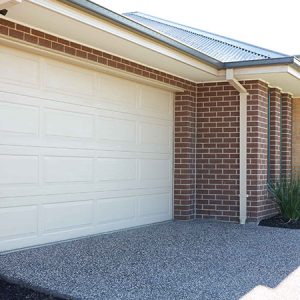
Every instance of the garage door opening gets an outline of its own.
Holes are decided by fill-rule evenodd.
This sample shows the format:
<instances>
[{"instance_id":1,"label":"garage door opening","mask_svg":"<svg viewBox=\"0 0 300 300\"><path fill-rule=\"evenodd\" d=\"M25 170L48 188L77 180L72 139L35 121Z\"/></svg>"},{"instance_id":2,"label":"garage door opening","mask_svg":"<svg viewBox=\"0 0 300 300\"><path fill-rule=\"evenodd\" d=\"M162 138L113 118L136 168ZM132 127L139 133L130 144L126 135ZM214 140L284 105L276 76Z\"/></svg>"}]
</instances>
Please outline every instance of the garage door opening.
<instances>
[{"instance_id":1,"label":"garage door opening","mask_svg":"<svg viewBox=\"0 0 300 300\"><path fill-rule=\"evenodd\" d=\"M108 75L95 71L16 49L1 46L0 51L1 72L0 77L0 180L1 187L0 202L0 251L8 250L51 242L172 219L173 111L173 93L165 90Z\"/></svg>"}]
</instances>

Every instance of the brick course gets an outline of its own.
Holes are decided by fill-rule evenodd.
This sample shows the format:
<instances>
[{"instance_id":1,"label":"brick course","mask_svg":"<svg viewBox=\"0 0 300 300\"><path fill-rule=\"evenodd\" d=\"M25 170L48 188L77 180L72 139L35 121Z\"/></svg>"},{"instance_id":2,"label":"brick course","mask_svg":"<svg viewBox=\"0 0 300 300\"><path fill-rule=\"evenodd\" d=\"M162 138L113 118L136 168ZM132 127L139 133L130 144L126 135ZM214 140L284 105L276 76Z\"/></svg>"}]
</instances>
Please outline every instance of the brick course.
<instances>
[{"instance_id":1,"label":"brick course","mask_svg":"<svg viewBox=\"0 0 300 300\"><path fill-rule=\"evenodd\" d=\"M293 98L292 121L293 125L292 126L292 161L293 171L296 176L300 176L300 125L300 98L294 99Z\"/></svg>"},{"instance_id":2,"label":"brick course","mask_svg":"<svg viewBox=\"0 0 300 300\"><path fill-rule=\"evenodd\" d=\"M35 45L50 49L64 54L73 56L84 59L104 65L148 78L156 80L164 83L173 85L188 91L195 91L195 84L187 80L162 72L130 61L92 48L45 33L38 30L21 25L15 23L2 18L0 18L0 34Z\"/></svg>"},{"instance_id":3,"label":"brick course","mask_svg":"<svg viewBox=\"0 0 300 300\"><path fill-rule=\"evenodd\" d=\"M237 222L239 218L239 93L226 82L196 84L187 80L147 67L116 56L21 25L9 21L2 18L0 22L0 34L34 45L68 55L155 80L178 87L184 90L175 94L174 158L174 219L189 220L195 218L212 218L224 221L232 221ZM267 84L258 80L241 82L249 93L247 102L248 114L247 166L248 170L247 180L248 192L248 220L257 221L276 212L276 208L268 197L267 186L267 156L268 88ZM291 165L291 96L287 94L282 94L283 131L282 152L283 172L288 173ZM271 89L271 100L271 173L278 174L278 144L278 108L279 90Z\"/></svg>"},{"instance_id":4,"label":"brick course","mask_svg":"<svg viewBox=\"0 0 300 300\"><path fill-rule=\"evenodd\" d=\"M257 222L267 216L274 214L275 207L273 202L269 198L267 186L268 174L268 86L266 83L259 81L253 81L250 86L248 83L243 86L249 91L248 102L248 118L247 165L248 169L247 178L248 200L247 206L248 212L248 220L251 221Z\"/></svg>"},{"instance_id":5,"label":"brick course","mask_svg":"<svg viewBox=\"0 0 300 300\"><path fill-rule=\"evenodd\" d=\"M292 97L291 95L287 93L283 93L282 96L282 151L281 149L282 155L281 162L282 164L281 169L281 173L283 177L288 177L291 175L292 165L292 110Z\"/></svg>"},{"instance_id":6,"label":"brick course","mask_svg":"<svg viewBox=\"0 0 300 300\"><path fill-rule=\"evenodd\" d=\"M225 82L202 84L198 85L197 120L197 191L196 195L197 203L197 216L201 218L212 218L225 221L239 221L239 93L231 86ZM243 81L241 83L247 90L249 94L247 101L247 163L248 221L256 222L265 217L277 213L276 205L269 198L267 188L268 152L268 84L257 80ZM274 147L278 149L277 141L273 138Z\"/></svg>"},{"instance_id":7,"label":"brick course","mask_svg":"<svg viewBox=\"0 0 300 300\"><path fill-rule=\"evenodd\" d=\"M174 158L174 218L182 220L187 220L195 218L195 203L196 199L195 182L195 164L196 120L196 91L190 92L185 91L185 92L175 94L175 106L174 149L175 153Z\"/></svg>"},{"instance_id":8,"label":"brick course","mask_svg":"<svg viewBox=\"0 0 300 300\"><path fill-rule=\"evenodd\" d=\"M281 91L277 88L270 88L270 180L275 181L279 179L280 177L281 151Z\"/></svg>"},{"instance_id":9,"label":"brick course","mask_svg":"<svg viewBox=\"0 0 300 300\"><path fill-rule=\"evenodd\" d=\"M239 207L239 93L231 86L226 82L218 82L220 83L198 84L197 114L197 217L204 218L212 218L225 221L238 221Z\"/></svg>"}]
</instances>

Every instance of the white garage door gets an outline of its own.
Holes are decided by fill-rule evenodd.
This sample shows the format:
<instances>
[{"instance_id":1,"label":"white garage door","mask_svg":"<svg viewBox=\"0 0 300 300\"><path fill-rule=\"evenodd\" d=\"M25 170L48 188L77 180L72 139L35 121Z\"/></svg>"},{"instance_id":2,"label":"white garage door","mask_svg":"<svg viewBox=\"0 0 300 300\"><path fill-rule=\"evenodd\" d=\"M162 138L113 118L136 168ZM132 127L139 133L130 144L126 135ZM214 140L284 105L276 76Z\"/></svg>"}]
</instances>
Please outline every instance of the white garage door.
<instances>
[{"instance_id":1,"label":"white garage door","mask_svg":"<svg viewBox=\"0 0 300 300\"><path fill-rule=\"evenodd\" d=\"M171 219L172 215L172 166L173 96L170 92L111 76L25 52L1 46L0 51L0 197L0 251L50 242Z\"/></svg>"}]
</instances>

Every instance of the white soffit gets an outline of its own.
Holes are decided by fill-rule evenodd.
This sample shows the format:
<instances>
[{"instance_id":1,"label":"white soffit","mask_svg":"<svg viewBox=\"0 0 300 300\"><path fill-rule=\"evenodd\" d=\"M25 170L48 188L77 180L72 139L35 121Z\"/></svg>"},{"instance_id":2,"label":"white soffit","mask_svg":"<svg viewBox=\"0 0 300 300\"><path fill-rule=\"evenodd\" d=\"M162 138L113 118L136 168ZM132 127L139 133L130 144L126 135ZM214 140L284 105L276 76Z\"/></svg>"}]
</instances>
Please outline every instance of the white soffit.
<instances>
[{"instance_id":1,"label":"white soffit","mask_svg":"<svg viewBox=\"0 0 300 300\"><path fill-rule=\"evenodd\" d=\"M128 59L146 66L172 74L182 78L196 82L207 82L222 81L226 80L225 70L218 70L192 57L149 38L143 36L104 20L54 0L23 0L22 3L9 8L6 18L61 37L79 43ZM298 97L300 96L300 72L296 69L287 65L272 65L268 66L247 67L235 69L234 72L236 79L240 80L255 79L260 79L269 83L270 85L279 87L286 92L289 92Z\"/></svg>"},{"instance_id":2,"label":"white soffit","mask_svg":"<svg viewBox=\"0 0 300 300\"><path fill-rule=\"evenodd\" d=\"M296 69L291 66L285 65L279 65L277 66L269 66L250 68L242 68L234 70L235 78L239 80L256 79L260 79L266 82L271 86L277 87L281 88L284 92L292 93L294 97L300 97L300 72Z\"/></svg>"},{"instance_id":3,"label":"white soffit","mask_svg":"<svg viewBox=\"0 0 300 300\"><path fill-rule=\"evenodd\" d=\"M137 34L106 21L83 12L74 8L52 0L26 0L20 4L10 8L6 18L61 37L79 43L123 57L142 64L195 82L215 80L218 73L216 69L191 57L155 41Z\"/></svg>"}]
</instances>

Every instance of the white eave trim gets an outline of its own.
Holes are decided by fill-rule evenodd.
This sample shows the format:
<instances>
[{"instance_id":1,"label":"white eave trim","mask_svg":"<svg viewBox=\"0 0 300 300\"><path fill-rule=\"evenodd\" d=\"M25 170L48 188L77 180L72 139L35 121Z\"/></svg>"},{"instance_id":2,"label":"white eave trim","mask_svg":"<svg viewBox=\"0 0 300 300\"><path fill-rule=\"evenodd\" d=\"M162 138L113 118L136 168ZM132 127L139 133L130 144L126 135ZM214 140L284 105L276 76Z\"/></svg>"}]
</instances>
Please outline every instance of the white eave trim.
<instances>
[{"instance_id":1,"label":"white eave trim","mask_svg":"<svg viewBox=\"0 0 300 300\"><path fill-rule=\"evenodd\" d=\"M273 66L269 66L249 67L245 67L234 69L234 72L235 76L255 75L257 74L259 78L260 73L261 74L281 73L288 73L289 67L288 65L277 65Z\"/></svg>"},{"instance_id":2,"label":"white eave trim","mask_svg":"<svg viewBox=\"0 0 300 300\"><path fill-rule=\"evenodd\" d=\"M205 63L200 61L170 47L161 44L160 42L152 40L136 33L130 31L119 26L113 24L105 20L100 19L69 6L59 2L51 0L28 0L26 1L47 9L59 14L100 30L101 30L118 37L134 43L151 50L186 64L187 65L197 68L212 75L217 76L218 72L217 68L210 66Z\"/></svg>"},{"instance_id":3,"label":"white eave trim","mask_svg":"<svg viewBox=\"0 0 300 300\"><path fill-rule=\"evenodd\" d=\"M297 78L298 79L300 79L300 72L297 70L292 66L288 66L288 73ZM300 85L300 82L299 83Z\"/></svg>"},{"instance_id":4,"label":"white eave trim","mask_svg":"<svg viewBox=\"0 0 300 300\"><path fill-rule=\"evenodd\" d=\"M50 49L45 49L44 47L37 45L33 45L24 41L16 41L15 39L8 37L0 37L0 44L5 46L27 51L36 54L45 56L53 59L80 66L80 67L92 69L100 72L126 79L126 80L130 80L144 84L170 91L171 92L183 92L185 89L178 87L165 83L156 80L131 73L127 72L123 70L104 65L78 57L75 57L71 55Z\"/></svg>"}]
</instances>

